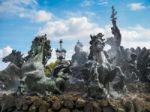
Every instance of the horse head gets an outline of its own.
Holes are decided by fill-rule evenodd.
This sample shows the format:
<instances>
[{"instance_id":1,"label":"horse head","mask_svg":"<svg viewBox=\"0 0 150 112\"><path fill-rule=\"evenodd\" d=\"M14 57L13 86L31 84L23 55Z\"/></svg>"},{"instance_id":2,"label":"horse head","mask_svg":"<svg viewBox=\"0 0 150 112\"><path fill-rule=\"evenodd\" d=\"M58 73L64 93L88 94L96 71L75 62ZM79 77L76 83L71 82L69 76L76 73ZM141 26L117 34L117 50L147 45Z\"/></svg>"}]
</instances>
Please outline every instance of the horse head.
<instances>
[{"instance_id":1,"label":"horse head","mask_svg":"<svg viewBox=\"0 0 150 112\"><path fill-rule=\"evenodd\" d=\"M91 37L90 45L91 43L91 50L94 52L99 52L103 51L105 45L104 40L102 37L105 36L101 33L97 33L99 34L92 36L91 34L90 38Z\"/></svg>"},{"instance_id":2,"label":"horse head","mask_svg":"<svg viewBox=\"0 0 150 112\"><path fill-rule=\"evenodd\" d=\"M47 39L46 35L47 34L43 35L35 37L35 38L32 42L31 50L29 51L27 56L23 59L25 59L25 61L31 60L35 60L43 63L44 67L45 66L48 60L49 59L51 58L51 54L52 50L50 44L50 40Z\"/></svg>"},{"instance_id":3,"label":"horse head","mask_svg":"<svg viewBox=\"0 0 150 112\"><path fill-rule=\"evenodd\" d=\"M12 50L12 52L7 56L2 59L2 61L6 63L9 62L13 63L18 66L20 66L20 64L21 64L23 60L22 55L20 51Z\"/></svg>"},{"instance_id":4,"label":"horse head","mask_svg":"<svg viewBox=\"0 0 150 112\"><path fill-rule=\"evenodd\" d=\"M14 58L14 54L16 53L16 50L12 50L12 52L1 60L6 63L8 62L12 62Z\"/></svg>"}]
</instances>

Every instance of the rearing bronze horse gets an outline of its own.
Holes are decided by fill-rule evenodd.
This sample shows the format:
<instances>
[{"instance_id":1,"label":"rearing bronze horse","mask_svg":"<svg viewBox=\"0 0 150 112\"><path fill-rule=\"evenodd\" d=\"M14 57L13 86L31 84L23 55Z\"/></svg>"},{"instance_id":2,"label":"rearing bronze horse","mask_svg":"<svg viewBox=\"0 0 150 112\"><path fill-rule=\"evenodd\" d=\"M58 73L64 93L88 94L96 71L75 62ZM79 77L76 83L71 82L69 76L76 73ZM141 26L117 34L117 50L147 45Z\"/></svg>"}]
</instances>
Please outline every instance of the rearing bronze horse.
<instances>
[{"instance_id":1,"label":"rearing bronze horse","mask_svg":"<svg viewBox=\"0 0 150 112\"><path fill-rule=\"evenodd\" d=\"M85 80L88 80L88 85L91 86L90 84L96 84L99 89L103 92L103 96L104 94L107 98L110 95L115 96L111 94L115 92L117 92L116 93L122 90L124 86L123 80L124 78L124 76L120 68L116 66L114 66L110 64L105 56L103 49L105 45L104 40L103 38L102 40L103 34L101 33L100 33L95 36L91 36L91 38L90 45L91 43L89 59L90 61L87 62L86 65L91 65L87 67L89 69L88 76L87 73L86 74L88 78ZM94 90L90 91L92 92ZM89 93L91 94L93 93ZM86 72L83 73L85 75L84 73Z\"/></svg>"}]
</instances>

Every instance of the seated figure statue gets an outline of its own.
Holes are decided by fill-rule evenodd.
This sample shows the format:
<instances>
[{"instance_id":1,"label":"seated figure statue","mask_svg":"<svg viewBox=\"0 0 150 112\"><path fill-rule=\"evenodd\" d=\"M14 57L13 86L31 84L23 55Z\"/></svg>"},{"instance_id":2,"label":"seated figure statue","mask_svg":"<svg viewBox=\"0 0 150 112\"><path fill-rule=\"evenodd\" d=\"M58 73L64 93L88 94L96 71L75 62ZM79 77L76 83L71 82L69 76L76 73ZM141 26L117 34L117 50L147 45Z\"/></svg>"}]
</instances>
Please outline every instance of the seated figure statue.
<instances>
[{"instance_id":1,"label":"seated figure statue","mask_svg":"<svg viewBox=\"0 0 150 112\"><path fill-rule=\"evenodd\" d=\"M87 62L88 58L88 57L87 53L83 51L83 45L79 40L75 46L75 54L73 54L72 59L72 66L71 66L73 74L74 74L74 71L77 76L80 74L80 70L83 65Z\"/></svg>"},{"instance_id":2,"label":"seated figure statue","mask_svg":"<svg viewBox=\"0 0 150 112\"><path fill-rule=\"evenodd\" d=\"M83 51L83 44L79 41L78 41L75 47L75 53L72 57L72 62L73 66L80 66L84 65L87 60L87 56L88 57L86 52Z\"/></svg>"},{"instance_id":3,"label":"seated figure statue","mask_svg":"<svg viewBox=\"0 0 150 112\"><path fill-rule=\"evenodd\" d=\"M124 71L126 75L127 81L129 82L133 82L134 83L139 81L138 74L139 70L138 72L137 65L137 55L134 53L132 53L130 57L132 58L128 61Z\"/></svg>"}]
</instances>

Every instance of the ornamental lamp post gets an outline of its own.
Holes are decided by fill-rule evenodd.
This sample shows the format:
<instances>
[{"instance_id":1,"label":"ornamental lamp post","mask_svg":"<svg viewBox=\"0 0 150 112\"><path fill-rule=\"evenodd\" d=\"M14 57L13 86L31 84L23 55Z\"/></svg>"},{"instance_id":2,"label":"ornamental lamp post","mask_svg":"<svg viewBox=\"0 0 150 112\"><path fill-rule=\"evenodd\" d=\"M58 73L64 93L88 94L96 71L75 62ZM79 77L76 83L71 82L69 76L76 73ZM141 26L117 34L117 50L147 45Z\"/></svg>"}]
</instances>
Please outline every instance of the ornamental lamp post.
<instances>
[{"instance_id":1,"label":"ornamental lamp post","mask_svg":"<svg viewBox=\"0 0 150 112\"><path fill-rule=\"evenodd\" d=\"M62 49L62 45L63 41L61 39L59 42L60 46L59 50L58 47L56 51L57 58L62 64L63 59L64 60L66 56L66 51L63 47Z\"/></svg>"}]
</instances>

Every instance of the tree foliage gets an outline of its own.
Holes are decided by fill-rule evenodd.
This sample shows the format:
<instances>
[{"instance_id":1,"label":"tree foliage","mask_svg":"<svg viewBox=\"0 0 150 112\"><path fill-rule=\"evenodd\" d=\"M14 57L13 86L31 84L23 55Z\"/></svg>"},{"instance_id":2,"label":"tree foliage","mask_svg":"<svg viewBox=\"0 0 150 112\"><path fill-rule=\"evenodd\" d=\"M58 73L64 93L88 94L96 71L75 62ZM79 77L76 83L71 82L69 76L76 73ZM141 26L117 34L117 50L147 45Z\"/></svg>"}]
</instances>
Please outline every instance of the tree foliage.
<instances>
[{"instance_id":1,"label":"tree foliage","mask_svg":"<svg viewBox=\"0 0 150 112\"><path fill-rule=\"evenodd\" d=\"M48 77L51 76L51 75L56 67L58 65L59 61L54 61L56 62L53 62L46 66L44 70L45 71L45 75Z\"/></svg>"}]
</instances>

